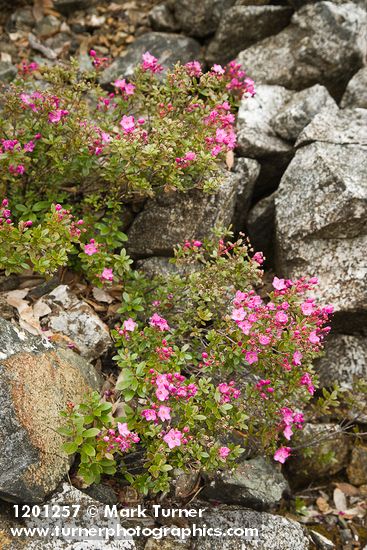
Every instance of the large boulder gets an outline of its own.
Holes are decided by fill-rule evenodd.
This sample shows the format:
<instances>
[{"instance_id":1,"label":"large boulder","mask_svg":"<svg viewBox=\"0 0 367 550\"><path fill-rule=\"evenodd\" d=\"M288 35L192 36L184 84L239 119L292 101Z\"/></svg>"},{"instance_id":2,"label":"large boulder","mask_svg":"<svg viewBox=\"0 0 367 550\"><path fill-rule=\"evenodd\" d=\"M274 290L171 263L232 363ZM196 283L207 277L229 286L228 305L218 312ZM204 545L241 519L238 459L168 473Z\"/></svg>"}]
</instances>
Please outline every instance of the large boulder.
<instances>
[{"instance_id":1,"label":"large boulder","mask_svg":"<svg viewBox=\"0 0 367 550\"><path fill-rule=\"evenodd\" d=\"M105 550L135 550L136 546L131 536L123 532L121 518L117 517L109 517L105 514L106 506L68 484L64 482L53 495L44 503L45 507L41 506L41 514L37 517L24 518L22 523L18 522L5 514L0 519L0 544L2 532L4 537L4 543L1 547L2 550L49 550L80 550L84 549ZM11 532L11 528L23 528L35 533L33 535L14 537ZM38 535L36 530L49 529L52 534L52 538ZM45 510L54 511L60 510L63 514L52 513L45 517ZM71 513L69 518L65 516L67 508ZM132 527L124 522L124 528Z\"/></svg>"},{"instance_id":2,"label":"large boulder","mask_svg":"<svg viewBox=\"0 0 367 550\"><path fill-rule=\"evenodd\" d=\"M240 462L238 466L232 471L225 472L214 478L201 494L201 498L207 499L213 501L239 505L259 510L265 510L279 503L284 493L289 490L287 482L275 463L270 462L262 457L257 457L252 459Z\"/></svg>"},{"instance_id":3,"label":"large boulder","mask_svg":"<svg viewBox=\"0 0 367 550\"><path fill-rule=\"evenodd\" d=\"M363 67L357 72L349 82L342 98L341 105L342 108L349 107L358 107L367 109L367 67Z\"/></svg>"},{"instance_id":4,"label":"large boulder","mask_svg":"<svg viewBox=\"0 0 367 550\"><path fill-rule=\"evenodd\" d=\"M100 84L107 86L119 78L132 76L134 70L141 62L143 54L147 51L154 55L165 68L172 68L179 60L182 64L200 58L200 54L201 48L199 43L193 39L179 34L158 32L151 32L143 35L136 39L127 49L124 55L114 60L112 64L101 73L99 79Z\"/></svg>"},{"instance_id":5,"label":"large boulder","mask_svg":"<svg viewBox=\"0 0 367 550\"><path fill-rule=\"evenodd\" d=\"M367 38L365 31L367 19L366 11L352 3L337 4L327 1L322 1L306 5L293 15L290 25L276 35L267 38L239 53L238 60L257 83L277 84L298 90L317 83L324 84L334 94L339 96L344 90L346 84L357 70L363 65L365 59Z\"/></svg>"},{"instance_id":6,"label":"large boulder","mask_svg":"<svg viewBox=\"0 0 367 550\"><path fill-rule=\"evenodd\" d=\"M173 246L187 239L200 239L210 236L215 225L227 226L232 222L235 216L237 199L239 194L244 196L243 212L248 210L253 186L258 172L248 169L249 164L255 163L250 159L240 159L234 172L226 172L224 182L216 194L206 194L199 190L193 190L186 193L176 192L162 195L147 202L142 212L137 216L128 232L129 240L128 250L131 255L140 258L150 256L167 256L172 255Z\"/></svg>"},{"instance_id":7,"label":"large boulder","mask_svg":"<svg viewBox=\"0 0 367 550\"><path fill-rule=\"evenodd\" d=\"M7 83L10 82L14 79L17 74L17 68L11 63L3 61L0 61L0 86L2 82L3 83Z\"/></svg>"},{"instance_id":8,"label":"large boulder","mask_svg":"<svg viewBox=\"0 0 367 550\"><path fill-rule=\"evenodd\" d=\"M0 497L6 500L25 502L41 502L47 494L54 490L69 470L69 458L62 452L61 447L64 439L56 432L61 423L60 412L68 402L80 403L86 393L99 388L100 381L94 367L72 351L54 348L47 340L29 335L6 321L0 320Z\"/></svg>"},{"instance_id":9,"label":"large boulder","mask_svg":"<svg viewBox=\"0 0 367 550\"><path fill-rule=\"evenodd\" d=\"M221 18L225 11L235 3L235 0L200 0L200 2L194 2L191 0L170 0L174 13L176 19L182 31L187 35L201 38L209 35L215 32Z\"/></svg>"},{"instance_id":10,"label":"large boulder","mask_svg":"<svg viewBox=\"0 0 367 550\"><path fill-rule=\"evenodd\" d=\"M367 265L366 261L367 231L366 217L367 195L367 147L358 143L358 136L363 142L363 127L360 109L358 113L332 112L328 119L322 112L316 116L298 139L298 143L309 143L299 149L283 176L276 198L276 225L277 267L279 272L291 278L316 275L320 280L316 292L318 297L325 303L332 303L336 312L333 324L341 329L345 326L348 332L359 329L360 323L367 318ZM310 144L311 139L321 140Z\"/></svg>"},{"instance_id":11,"label":"large boulder","mask_svg":"<svg viewBox=\"0 0 367 550\"><path fill-rule=\"evenodd\" d=\"M218 530L219 535L197 537L192 546L193 550L248 550L252 549L275 550L307 550L311 547L309 540L301 525L297 522L283 517L247 509L240 509L227 506L221 506L206 511L201 519L195 519L196 527L201 528L206 527L206 533ZM233 529L240 531L242 528L243 536L233 536ZM231 529L232 536L226 536L229 529Z\"/></svg>"},{"instance_id":12,"label":"large boulder","mask_svg":"<svg viewBox=\"0 0 367 550\"><path fill-rule=\"evenodd\" d=\"M319 376L320 381L323 386L331 386L336 382L342 386L351 389L354 382L367 379L367 340L365 336L361 334L352 334L354 335L332 333L327 339L325 345L325 355L315 363L315 369Z\"/></svg>"},{"instance_id":13,"label":"large boulder","mask_svg":"<svg viewBox=\"0 0 367 550\"><path fill-rule=\"evenodd\" d=\"M282 107L271 121L271 126L282 139L293 142L296 141L299 135L302 131L312 120L319 112L325 109L329 111L333 110L337 111L337 105L324 86L317 84L311 87L295 93L291 99Z\"/></svg>"},{"instance_id":14,"label":"large boulder","mask_svg":"<svg viewBox=\"0 0 367 550\"><path fill-rule=\"evenodd\" d=\"M273 34L280 32L289 22L292 12L291 8L284 6L272 6L268 5L260 6L251 6L236 5L225 11L221 20L215 36L210 43L206 54L206 58L209 64L218 63L226 63L236 57L239 52L257 42Z\"/></svg>"}]
</instances>

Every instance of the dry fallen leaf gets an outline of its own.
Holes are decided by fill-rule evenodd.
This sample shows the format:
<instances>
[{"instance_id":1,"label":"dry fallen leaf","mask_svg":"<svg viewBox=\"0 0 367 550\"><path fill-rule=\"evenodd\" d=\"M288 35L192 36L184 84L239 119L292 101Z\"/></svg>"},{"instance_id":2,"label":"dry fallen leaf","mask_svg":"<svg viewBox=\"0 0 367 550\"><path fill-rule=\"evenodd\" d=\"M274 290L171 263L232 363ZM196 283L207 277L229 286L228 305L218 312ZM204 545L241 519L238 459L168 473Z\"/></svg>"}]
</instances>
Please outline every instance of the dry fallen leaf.
<instances>
[{"instance_id":1,"label":"dry fallen leaf","mask_svg":"<svg viewBox=\"0 0 367 550\"><path fill-rule=\"evenodd\" d=\"M340 483L335 483L336 487L340 489L346 496L350 496L350 497L359 495L360 493L359 489L356 487L348 483L344 482L338 482Z\"/></svg>"},{"instance_id":2,"label":"dry fallen leaf","mask_svg":"<svg viewBox=\"0 0 367 550\"><path fill-rule=\"evenodd\" d=\"M321 512L325 513L329 511L330 511L330 506L325 498L324 498L320 496L320 497L317 498L316 502L317 506Z\"/></svg>"},{"instance_id":3,"label":"dry fallen leaf","mask_svg":"<svg viewBox=\"0 0 367 550\"><path fill-rule=\"evenodd\" d=\"M109 304L113 302L114 298L108 293L104 290L100 288L96 287L93 287L92 292L94 298L99 302L105 302Z\"/></svg>"},{"instance_id":4,"label":"dry fallen leaf","mask_svg":"<svg viewBox=\"0 0 367 550\"><path fill-rule=\"evenodd\" d=\"M229 170L231 170L234 164L234 154L232 150L229 150L226 155L226 164Z\"/></svg>"},{"instance_id":5,"label":"dry fallen leaf","mask_svg":"<svg viewBox=\"0 0 367 550\"><path fill-rule=\"evenodd\" d=\"M341 512L345 512L347 509L347 504L346 497L343 491L337 487L337 488L334 489L333 496L334 503L337 511Z\"/></svg>"}]
</instances>

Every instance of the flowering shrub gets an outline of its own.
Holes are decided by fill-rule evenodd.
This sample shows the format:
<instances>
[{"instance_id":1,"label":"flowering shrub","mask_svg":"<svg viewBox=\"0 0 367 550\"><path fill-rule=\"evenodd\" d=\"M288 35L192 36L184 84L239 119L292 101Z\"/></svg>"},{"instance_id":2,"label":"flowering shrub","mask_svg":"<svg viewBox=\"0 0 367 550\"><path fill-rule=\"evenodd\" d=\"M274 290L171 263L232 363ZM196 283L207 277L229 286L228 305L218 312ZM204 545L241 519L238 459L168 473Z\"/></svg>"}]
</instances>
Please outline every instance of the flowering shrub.
<instances>
[{"instance_id":1,"label":"flowering shrub","mask_svg":"<svg viewBox=\"0 0 367 550\"><path fill-rule=\"evenodd\" d=\"M300 407L310 399L315 389L316 383L311 362L320 353L324 336L330 330L326 325L332 306L320 307L307 295L317 283L316 279L294 281L274 278L272 292L264 296L255 291L261 281L263 256L259 252L251 256L243 240L231 243L221 239L212 241L190 241L177 249L175 262L183 273L149 280L140 275L133 278L125 293L125 302L122 307L123 321L113 332L118 350L115 360L121 370L114 387L106 392L100 402L96 393L81 407L72 406L65 412L66 422L62 432L71 439L64 447L67 452L81 454L80 472L86 483L98 481L101 475L120 469L131 483L142 492L167 490L171 473L176 468L211 471L232 463L241 453L259 451L273 455L275 460L283 463L292 452L291 441L293 434L302 428L304 420ZM130 472L122 457L139 450L144 451L144 472ZM103 415L91 413L98 406L109 412ZM242 443L235 442L234 434L241 434Z\"/></svg>"},{"instance_id":2,"label":"flowering shrub","mask_svg":"<svg viewBox=\"0 0 367 550\"><path fill-rule=\"evenodd\" d=\"M92 238L88 240L88 232L83 219L76 219L69 210L63 208L60 204L52 205L50 211L46 214L42 223L36 224L31 220L14 223L8 199L4 198L0 206L0 269L5 270L5 274L20 273L26 269L31 269L36 272L49 275L68 264L72 258L77 258L79 265L90 281L99 284L121 278L129 269L131 261L126 254L125 249L121 250L120 254L112 254L105 245L98 243Z\"/></svg>"},{"instance_id":3,"label":"flowering shrub","mask_svg":"<svg viewBox=\"0 0 367 550\"><path fill-rule=\"evenodd\" d=\"M0 141L0 191L11 199L22 216L29 215L30 204L41 198L46 204L46 212L52 202L63 202L76 194L78 204L87 197L90 205L91 195L106 201L119 201L150 194L155 190L176 188L183 190L195 187L211 190L217 186L221 177L221 165L226 153L235 147L234 120L231 106L243 93L254 94L253 83L234 62L225 69L216 64L209 73L203 74L199 63L195 61L182 66L178 64L162 80L159 75L163 69L155 58L146 52L130 83L123 79L114 81L114 92L108 93L97 85L98 70L105 65L106 60L98 58L92 49L91 54L95 70L87 73L81 72L74 61L70 66L43 67L23 64L18 80L3 90L0 100L0 133L4 136Z\"/></svg>"}]
</instances>

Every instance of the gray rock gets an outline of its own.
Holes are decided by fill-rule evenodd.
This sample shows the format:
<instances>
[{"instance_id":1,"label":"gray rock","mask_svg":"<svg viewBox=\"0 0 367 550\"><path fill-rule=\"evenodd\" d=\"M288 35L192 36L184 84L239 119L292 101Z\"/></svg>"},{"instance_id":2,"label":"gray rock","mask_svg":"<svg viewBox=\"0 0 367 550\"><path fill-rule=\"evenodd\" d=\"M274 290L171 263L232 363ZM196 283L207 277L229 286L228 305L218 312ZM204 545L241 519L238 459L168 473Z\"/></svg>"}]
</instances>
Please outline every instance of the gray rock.
<instances>
[{"instance_id":1,"label":"gray rock","mask_svg":"<svg viewBox=\"0 0 367 550\"><path fill-rule=\"evenodd\" d=\"M367 263L365 251L367 244L366 206L367 200L367 162L366 147L317 142L301 148L296 154L285 172L276 196L276 225L277 271L290 278L298 278L302 276L318 276L319 284L315 290L316 297L324 304L332 303L336 313L333 322L341 331L345 327L348 331L359 330L360 324L367 316Z\"/></svg>"},{"instance_id":2,"label":"gray rock","mask_svg":"<svg viewBox=\"0 0 367 550\"><path fill-rule=\"evenodd\" d=\"M209 45L206 56L208 64L219 63L224 64L236 57L239 52L257 42L269 36L280 32L289 22L292 13L291 9L285 6L256 6L250 5L248 6L236 5L225 11L215 35ZM251 73L251 67L248 67L249 72Z\"/></svg>"},{"instance_id":3,"label":"gray rock","mask_svg":"<svg viewBox=\"0 0 367 550\"><path fill-rule=\"evenodd\" d=\"M0 61L0 83L6 83L10 82L16 77L17 73L17 69L13 64L8 62Z\"/></svg>"},{"instance_id":4,"label":"gray rock","mask_svg":"<svg viewBox=\"0 0 367 550\"><path fill-rule=\"evenodd\" d=\"M289 458L287 462L287 468L291 475L290 482L299 485L330 476L336 474L346 467L348 463L350 444L350 440L346 435L342 433L339 426L335 424L313 424L307 423L302 430L297 432L297 434L292 441L294 446L300 446L307 449L307 456L300 454Z\"/></svg>"},{"instance_id":5,"label":"gray rock","mask_svg":"<svg viewBox=\"0 0 367 550\"><path fill-rule=\"evenodd\" d=\"M352 485L363 485L367 484L367 447L361 444L353 448L351 456L351 460L347 468L348 479Z\"/></svg>"},{"instance_id":6,"label":"gray rock","mask_svg":"<svg viewBox=\"0 0 367 550\"><path fill-rule=\"evenodd\" d=\"M172 4L174 8L174 15L179 24L182 31L189 36L204 37L209 35L215 32L223 13L234 4L235 0L202 0L199 2L194 2L191 0L174 0Z\"/></svg>"},{"instance_id":7,"label":"gray rock","mask_svg":"<svg viewBox=\"0 0 367 550\"><path fill-rule=\"evenodd\" d=\"M74 11L78 10L87 9L96 2L94 0L54 0L54 6L56 10L65 15L71 15Z\"/></svg>"},{"instance_id":8,"label":"gray rock","mask_svg":"<svg viewBox=\"0 0 367 550\"><path fill-rule=\"evenodd\" d=\"M349 107L358 107L367 109L367 67L364 67L357 72L352 78L349 82L342 98L341 104L340 104L342 108Z\"/></svg>"},{"instance_id":9,"label":"gray rock","mask_svg":"<svg viewBox=\"0 0 367 550\"><path fill-rule=\"evenodd\" d=\"M76 345L82 356L89 360L95 359L99 357L108 350L112 342L109 331L107 326L87 303L79 299L72 293L67 285L60 285L47 295L41 298L40 302L47 305L50 309L49 313L43 317L44 324L54 333L60 333L69 338Z\"/></svg>"},{"instance_id":10,"label":"gray rock","mask_svg":"<svg viewBox=\"0 0 367 550\"><path fill-rule=\"evenodd\" d=\"M332 334L326 339L325 350L325 355L315 363L315 369L319 376L322 386L331 386L336 382L343 387L352 388L353 382L367 378L367 340L365 336L357 334L352 335L342 334Z\"/></svg>"},{"instance_id":11,"label":"gray rock","mask_svg":"<svg viewBox=\"0 0 367 550\"><path fill-rule=\"evenodd\" d=\"M33 26L35 22L32 9L30 6L27 6L15 9L11 16L7 22L6 27L8 32L21 31L29 31Z\"/></svg>"},{"instance_id":12,"label":"gray rock","mask_svg":"<svg viewBox=\"0 0 367 550\"><path fill-rule=\"evenodd\" d=\"M171 68L179 61L184 64L189 61L200 58L200 54L201 48L199 43L193 39L178 34L151 32L143 35L136 40L127 49L125 55L118 58L107 68L102 72L99 78L101 85L108 85L115 80L121 77L128 77L132 75L136 66L141 63L143 53L148 51L157 58L162 65L167 68Z\"/></svg>"},{"instance_id":13,"label":"gray rock","mask_svg":"<svg viewBox=\"0 0 367 550\"><path fill-rule=\"evenodd\" d=\"M241 160L236 172L226 172L224 182L216 194L206 194L199 190L192 190L186 193L176 192L162 195L152 200L147 201L144 210L138 214L128 232L129 240L128 250L131 255L138 258L150 256L171 256L173 247L187 239L200 239L210 236L215 225L229 225L234 217L238 193L244 193L244 186L253 186L254 182L246 179L246 172L240 167L244 164ZM249 206L243 204L244 211Z\"/></svg>"},{"instance_id":14,"label":"gray rock","mask_svg":"<svg viewBox=\"0 0 367 550\"><path fill-rule=\"evenodd\" d=\"M233 221L233 227L235 232L244 230L245 225L252 199L253 193L260 173L261 167L260 163L254 159L250 158L241 158L236 160L235 172L239 177L239 183Z\"/></svg>"},{"instance_id":15,"label":"gray rock","mask_svg":"<svg viewBox=\"0 0 367 550\"><path fill-rule=\"evenodd\" d=\"M255 458L242 462L232 471L224 472L212 480L208 486L204 488L201 494L201 498L217 501L229 504L236 504L258 510L265 510L272 506L277 504L282 499L283 493L289 490L288 484L281 472L273 462L270 462L262 457Z\"/></svg>"},{"instance_id":16,"label":"gray rock","mask_svg":"<svg viewBox=\"0 0 367 550\"><path fill-rule=\"evenodd\" d=\"M54 490L69 469L69 458L60 450L64 439L56 431L61 424L60 411L65 408L67 401L76 403L81 402L86 392L99 388L100 381L94 367L72 351L54 348L50 343L39 338L31 336L0 318L0 497L6 500L22 502L41 502L47 494Z\"/></svg>"},{"instance_id":17,"label":"gray rock","mask_svg":"<svg viewBox=\"0 0 367 550\"><path fill-rule=\"evenodd\" d=\"M325 85L333 94L340 95L353 74L363 65L365 56L367 39L365 29L367 18L366 12L352 3L337 4L327 1L321 1L314 4L306 5L293 15L290 25L278 34L267 38L240 53L238 60L257 83L277 84L298 90L317 83Z\"/></svg>"},{"instance_id":18,"label":"gray rock","mask_svg":"<svg viewBox=\"0 0 367 550\"><path fill-rule=\"evenodd\" d=\"M238 114L238 134L237 138L238 144L237 149L241 155L256 158L261 158L270 155L282 155L287 154L292 150L292 146L276 135L271 123L272 119L276 116L281 109L293 96L293 92L281 86L258 85L256 89L256 95L251 98L243 98L241 102Z\"/></svg>"},{"instance_id":19,"label":"gray rock","mask_svg":"<svg viewBox=\"0 0 367 550\"><path fill-rule=\"evenodd\" d=\"M78 550L90 549L101 550L135 550L136 546L131 536L122 533L121 526L121 518L105 518L105 505L93 499L69 484L64 483L61 487L45 504L51 506L70 506L81 505L76 518L46 518L42 515L38 518L28 518L25 522L26 527L30 528L45 527L50 527L53 531L58 527L63 529L60 535L51 539L28 539L27 550L71 550L71 548ZM110 536L106 539L103 531L101 535L91 535L87 540L83 534L84 529L92 529L94 526L106 530L107 528L114 529L116 534ZM62 533L69 533L68 530L72 528L80 529L81 534L72 538ZM95 513L92 517L89 512L92 508ZM120 526L120 535L117 530Z\"/></svg>"},{"instance_id":20,"label":"gray rock","mask_svg":"<svg viewBox=\"0 0 367 550\"><path fill-rule=\"evenodd\" d=\"M309 540L302 527L299 523L280 516L272 515L267 513L244 509L240 510L230 507L222 506L215 509L207 510L201 520L194 520L199 529L204 523L207 528L220 529L225 533L230 528L235 528L249 529L242 537L206 536L200 536L193 542L193 550L248 550L254 548L265 550L306 550L310 548ZM258 529L258 538L254 531L248 531Z\"/></svg>"},{"instance_id":21,"label":"gray rock","mask_svg":"<svg viewBox=\"0 0 367 550\"><path fill-rule=\"evenodd\" d=\"M295 146L303 145L314 141L338 144L354 144L367 145L367 109L353 108L355 109L331 110L325 109L315 116L309 125L303 131L299 136Z\"/></svg>"},{"instance_id":22,"label":"gray rock","mask_svg":"<svg viewBox=\"0 0 367 550\"><path fill-rule=\"evenodd\" d=\"M170 258L164 257L153 257L140 260L136 264L138 269L143 272L150 277L154 277L160 275L167 276L175 274L183 274L190 273L196 270L200 269L200 265L193 265L182 267L184 266L178 266L170 262Z\"/></svg>"},{"instance_id":23,"label":"gray rock","mask_svg":"<svg viewBox=\"0 0 367 550\"><path fill-rule=\"evenodd\" d=\"M337 105L325 87L318 84L294 94L291 100L284 105L271 121L271 125L277 134L282 138L289 141L295 141L301 132L322 109L327 109L331 112L333 110L337 111Z\"/></svg>"},{"instance_id":24,"label":"gray rock","mask_svg":"<svg viewBox=\"0 0 367 550\"><path fill-rule=\"evenodd\" d=\"M250 211L247 220L247 229L250 240L253 247L256 251L261 251L264 253L266 260L266 266L272 265L274 258L275 217L275 195L274 193L260 200Z\"/></svg>"},{"instance_id":25,"label":"gray rock","mask_svg":"<svg viewBox=\"0 0 367 550\"><path fill-rule=\"evenodd\" d=\"M40 21L38 21L34 29L34 33L41 38L45 38L53 35L59 32L61 25L61 20L56 17L52 15L44 16Z\"/></svg>"},{"instance_id":26,"label":"gray rock","mask_svg":"<svg viewBox=\"0 0 367 550\"><path fill-rule=\"evenodd\" d=\"M148 20L151 26L154 31L171 32L175 32L179 31L179 26L174 17L173 14L168 5L163 3L164 4L159 4L153 7L148 16Z\"/></svg>"}]
</instances>

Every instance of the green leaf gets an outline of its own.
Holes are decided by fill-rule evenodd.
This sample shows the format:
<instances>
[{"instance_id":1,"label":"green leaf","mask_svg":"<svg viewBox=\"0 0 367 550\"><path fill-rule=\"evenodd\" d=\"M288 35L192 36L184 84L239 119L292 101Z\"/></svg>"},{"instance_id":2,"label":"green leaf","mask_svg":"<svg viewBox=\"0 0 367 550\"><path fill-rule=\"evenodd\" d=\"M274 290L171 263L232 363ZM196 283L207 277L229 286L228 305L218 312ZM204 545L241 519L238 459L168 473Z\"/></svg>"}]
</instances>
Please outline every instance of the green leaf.
<instances>
[{"instance_id":1,"label":"green leaf","mask_svg":"<svg viewBox=\"0 0 367 550\"><path fill-rule=\"evenodd\" d=\"M64 443L62 447L65 452L69 455L71 455L75 453L78 449L78 445L77 443L73 441L73 442Z\"/></svg>"},{"instance_id":2,"label":"green leaf","mask_svg":"<svg viewBox=\"0 0 367 550\"><path fill-rule=\"evenodd\" d=\"M90 428L86 430L82 433L83 438L89 438L97 436L100 432L100 429L96 428Z\"/></svg>"}]
</instances>

